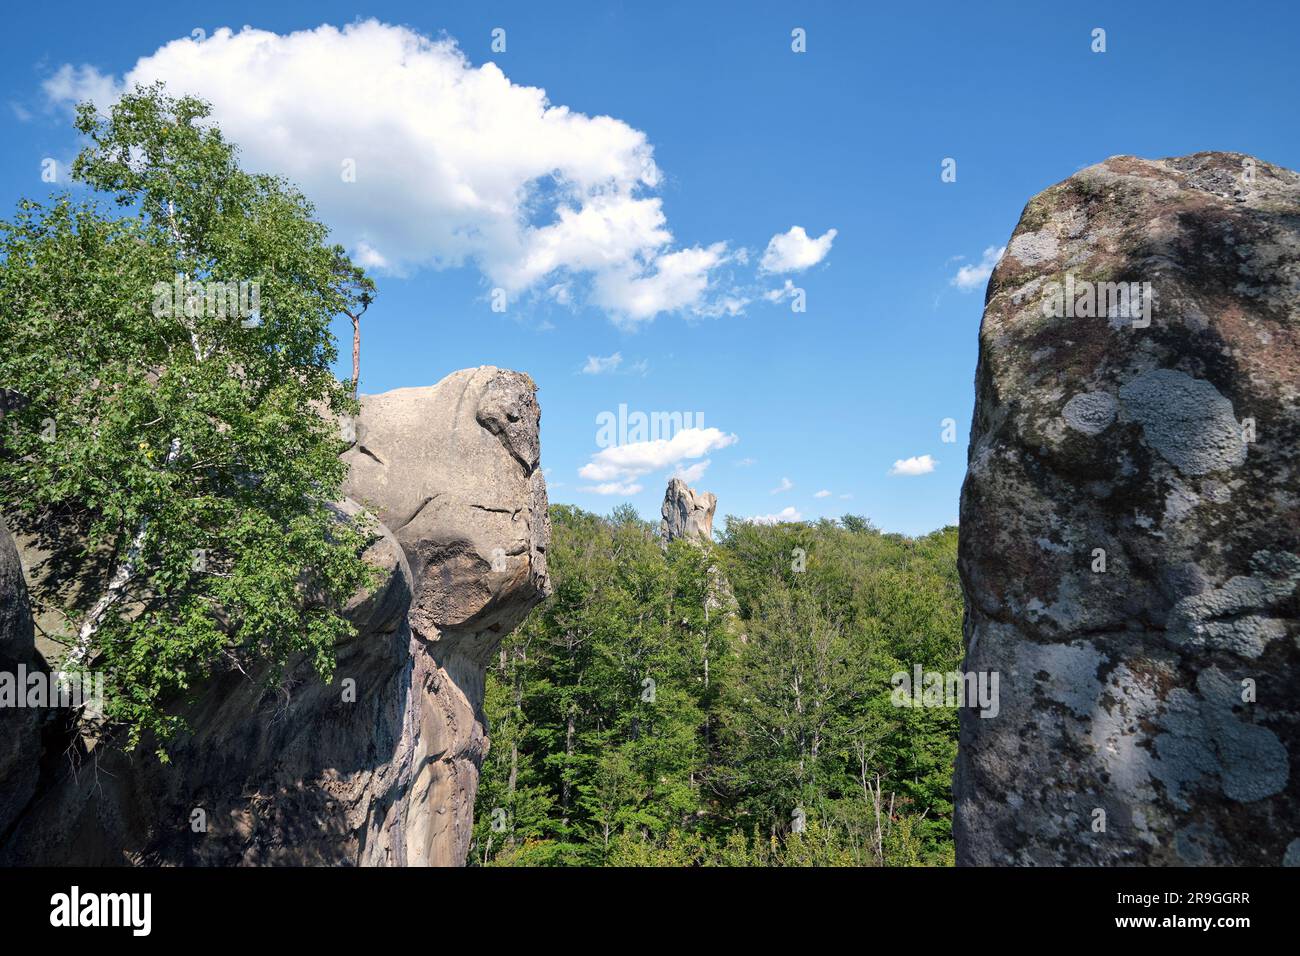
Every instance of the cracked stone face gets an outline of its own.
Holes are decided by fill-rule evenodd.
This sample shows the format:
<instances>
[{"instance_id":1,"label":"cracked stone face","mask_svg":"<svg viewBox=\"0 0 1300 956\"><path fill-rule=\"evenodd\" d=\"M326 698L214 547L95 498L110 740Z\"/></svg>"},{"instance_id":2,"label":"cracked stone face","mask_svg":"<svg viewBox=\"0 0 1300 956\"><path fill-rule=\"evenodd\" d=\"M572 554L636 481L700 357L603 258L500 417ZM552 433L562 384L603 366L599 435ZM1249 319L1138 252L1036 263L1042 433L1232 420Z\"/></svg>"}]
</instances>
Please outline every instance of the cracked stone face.
<instances>
[{"instance_id":1,"label":"cracked stone face","mask_svg":"<svg viewBox=\"0 0 1300 956\"><path fill-rule=\"evenodd\" d=\"M982 326L968 473L962 492L959 565L967 604L966 669L1000 674L1001 709L994 719L964 710L954 786L957 857L961 864L1295 865L1300 858L1300 701L1300 345L1300 175L1253 159L1253 182L1241 177L1249 157L1222 152L1154 161L1115 156L1033 197L990 280ZM1150 323L1101 307L1114 287L1150 283ZM1079 295L1070 310L1043 301L1050 289Z\"/></svg>"}]
</instances>

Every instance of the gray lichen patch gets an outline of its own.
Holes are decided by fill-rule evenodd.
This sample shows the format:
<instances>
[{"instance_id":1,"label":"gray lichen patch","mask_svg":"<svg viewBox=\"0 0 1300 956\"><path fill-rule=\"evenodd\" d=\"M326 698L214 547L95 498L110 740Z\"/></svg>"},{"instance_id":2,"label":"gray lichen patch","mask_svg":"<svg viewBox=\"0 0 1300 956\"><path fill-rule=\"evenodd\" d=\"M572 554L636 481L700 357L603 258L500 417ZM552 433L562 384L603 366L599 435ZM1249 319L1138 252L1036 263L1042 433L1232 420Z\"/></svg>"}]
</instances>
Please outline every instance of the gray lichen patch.
<instances>
[{"instance_id":1,"label":"gray lichen patch","mask_svg":"<svg viewBox=\"0 0 1300 956\"><path fill-rule=\"evenodd\" d=\"M1225 842L1215 834L1213 830L1207 826L1196 824L1178 830L1175 837L1175 849L1180 861L1195 866L1204 865L1208 862L1220 857L1227 848Z\"/></svg>"},{"instance_id":2,"label":"gray lichen patch","mask_svg":"<svg viewBox=\"0 0 1300 956\"><path fill-rule=\"evenodd\" d=\"M1098 435L1114 421L1118 411L1118 403L1112 395L1106 392L1086 392L1075 395L1067 402L1062 411L1062 417L1070 428L1088 435Z\"/></svg>"},{"instance_id":3,"label":"gray lichen patch","mask_svg":"<svg viewBox=\"0 0 1300 956\"><path fill-rule=\"evenodd\" d=\"M1173 369L1162 368L1140 374L1121 387L1119 395L1127 417L1141 425L1146 443L1183 474L1200 475L1236 467L1246 461L1246 447L1230 401L1209 382Z\"/></svg>"},{"instance_id":4,"label":"gray lichen patch","mask_svg":"<svg viewBox=\"0 0 1300 956\"><path fill-rule=\"evenodd\" d=\"M1194 490L1187 487L1175 479L1165 499L1164 523L1175 523L1183 520L1189 516L1200 503L1201 499Z\"/></svg>"},{"instance_id":5,"label":"gray lichen patch","mask_svg":"<svg viewBox=\"0 0 1300 956\"><path fill-rule=\"evenodd\" d=\"M1234 576L1221 587L1209 589L1180 599L1171 610L1167 627L1167 637L1172 644L1186 651L1208 649L1226 651L1251 660L1261 656L1270 642L1287 636L1287 623L1277 615L1300 583L1300 559L1284 553L1259 552L1252 559L1256 574Z\"/></svg>"},{"instance_id":6,"label":"gray lichen patch","mask_svg":"<svg viewBox=\"0 0 1300 956\"><path fill-rule=\"evenodd\" d=\"M1078 718L1090 717L1101 687L1097 674L1098 669L1105 659L1103 654L1086 641L1068 644L1025 645L1018 655L1018 670L1037 675L1037 688L1049 699L1065 706Z\"/></svg>"},{"instance_id":7,"label":"gray lichen patch","mask_svg":"<svg viewBox=\"0 0 1300 956\"><path fill-rule=\"evenodd\" d=\"M1155 750L1159 759L1151 763L1151 773L1164 784L1171 800L1182 809L1190 809L1189 799L1194 788L1218 786L1227 798L1241 802L1254 802L1281 792L1289 776L1289 758L1285 747L1274 733L1266 727L1246 722L1234 712L1234 706L1241 703L1240 686L1218 668L1211 667L1199 674L1195 693L1179 688L1170 695L1165 713L1158 719L1164 731L1155 737Z\"/></svg>"},{"instance_id":8,"label":"gray lichen patch","mask_svg":"<svg viewBox=\"0 0 1300 956\"><path fill-rule=\"evenodd\" d=\"M1059 243L1053 230L1048 227L1037 232L1025 233L1016 236L1009 245L1007 255L1026 265L1035 265L1055 259L1059 253Z\"/></svg>"}]
</instances>

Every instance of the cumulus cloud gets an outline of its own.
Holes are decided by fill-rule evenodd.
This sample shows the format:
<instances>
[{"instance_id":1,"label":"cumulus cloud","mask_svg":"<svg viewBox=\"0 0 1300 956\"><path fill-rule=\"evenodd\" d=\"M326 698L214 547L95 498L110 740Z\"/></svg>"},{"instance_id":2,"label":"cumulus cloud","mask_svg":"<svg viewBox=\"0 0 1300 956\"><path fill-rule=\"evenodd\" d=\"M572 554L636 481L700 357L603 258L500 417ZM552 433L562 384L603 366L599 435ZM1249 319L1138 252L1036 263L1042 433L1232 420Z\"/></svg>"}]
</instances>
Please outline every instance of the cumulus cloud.
<instances>
[{"instance_id":1,"label":"cumulus cloud","mask_svg":"<svg viewBox=\"0 0 1300 956\"><path fill-rule=\"evenodd\" d=\"M832 493L831 491L824 489L818 491L814 494L814 498L820 499L830 497Z\"/></svg>"},{"instance_id":2,"label":"cumulus cloud","mask_svg":"<svg viewBox=\"0 0 1300 956\"><path fill-rule=\"evenodd\" d=\"M622 357L620 352L615 352L609 356L603 357L589 355L586 363L582 370L583 374L597 375L616 370L622 364Z\"/></svg>"},{"instance_id":3,"label":"cumulus cloud","mask_svg":"<svg viewBox=\"0 0 1300 956\"><path fill-rule=\"evenodd\" d=\"M981 261L977 264L963 265L949 283L964 292L974 291L987 282L994 268L1000 260L1005 252L1006 246L1001 247L989 247L985 249Z\"/></svg>"},{"instance_id":4,"label":"cumulus cloud","mask_svg":"<svg viewBox=\"0 0 1300 956\"><path fill-rule=\"evenodd\" d=\"M663 312L717 309L711 272L729 258L725 242L677 249L656 189L663 179L645 133L612 116L590 116L551 102L543 89L514 83L493 62L474 67L450 38L433 40L408 28L369 21L282 34L250 28L218 30L204 40L175 39L139 60L120 81L89 66L64 65L43 84L50 101L63 104L91 98L102 111L126 88L162 79L172 94L191 93L209 101L226 136L240 145L246 167L280 173L303 188L342 242L367 266L400 274L415 268L476 265L491 284L514 296L532 289L563 304L572 300L572 280L585 277L590 301L626 324L646 321Z\"/></svg>"},{"instance_id":5,"label":"cumulus cloud","mask_svg":"<svg viewBox=\"0 0 1300 956\"><path fill-rule=\"evenodd\" d=\"M705 459L692 465L683 467L680 463L675 469L670 477L678 478L689 484L691 484L700 480L711 463L711 459Z\"/></svg>"},{"instance_id":6,"label":"cumulus cloud","mask_svg":"<svg viewBox=\"0 0 1300 956\"><path fill-rule=\"evenodd\" d=\"M760 268L763 272L778 273L802 271L822 261L829 252L838 230L832 228L820 237L815 239L809 237L802 226L793 226L785 233L778 233L771 238L760 261Z\"/></svg>"},{"instance_id":7,"label":"cumulus cloud","mask_svg":"<svg viewBox=\"0 0 1300 956\"><path fill-rule=\"evenodd\" d=\"M888 474L903 476L915 476L933 472L938 462L928 454L904 459L896 460L890 470Z\"/></svg>"},{"instance_id":8,"label":"cumulus cloud","mask_svg":"<svg viewBox=\"0 0 1300 956\"><path fill-rule=\"evenodd\" d=\"M675 466L684 461L701 458L713 450L727 447L737 441L737 436L712 427L680 429L669 439L629 443L606 448L595 454L578 472L581 477L600 486L618 482L629 483L650 472ZM634 493L630 491L610 491L601 493Z\"/></svg>"},{"instance_id":9,"label":"cumulus cloud","mask_svg":"<svg viewBox=\"0 0 1300 956\"><path fill-rule=\"evenodd\" d=\"M746 520L756 524L770 525L785 522L796 522L802 520L802 515L793 506L788 506L777 513L772 514L752 516Z\"/></svg>"},{"instance_id":10,"label":"cumulus cloud","mask_svg":"<svg viewBox=\"0 0 1300 956\"><path fill-rule=\"evenodd\" d=\"M658 313L688 310L704 315L715 315L728 310L727 302L707 302L706 295L710 287L710 273L729 260L726 243L719 242L704 248L699 246L659 255L649 260L644 257L632 259L622 266L612 266L596 273L593 284L592 301L612 314L617 323L626 327L654 318Z\"/></svg>"},{"instance_id":11,"label":"cumulus cloud","mask_svg":"<svg viewBox=\"0 0 1300 956\"><path fill-rule=\"evenodd\" d=\"M786 477L782 477L779 485L775 488L771 489L770 494L776 494L783 493L792 489L795 485Z\"/></svg>"},{"instance_id":12,"label":"cumulus cloud","mask_svg":"<svg viewBox=\"0 0 1300 956\"><path fill-rule=\"evenodd\" d=\"M756 464L756 460L747 456L735 462L735 465L739 467L749 467Z\"/></svg>"}]
</instances>

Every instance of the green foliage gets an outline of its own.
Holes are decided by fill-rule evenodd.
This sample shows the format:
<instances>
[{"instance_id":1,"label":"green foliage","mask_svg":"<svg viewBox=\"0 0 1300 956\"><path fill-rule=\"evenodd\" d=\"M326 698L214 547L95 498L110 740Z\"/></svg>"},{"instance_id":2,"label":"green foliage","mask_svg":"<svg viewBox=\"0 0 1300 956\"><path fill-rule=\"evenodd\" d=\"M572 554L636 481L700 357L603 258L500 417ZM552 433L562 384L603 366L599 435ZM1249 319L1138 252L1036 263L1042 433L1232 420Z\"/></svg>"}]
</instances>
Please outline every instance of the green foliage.
<instances>
[{"instance_id":1,"label":"green foliage","mask_svg":"<svg viewBox=\"0 0 1300 956\"><path fill-rule=\"evenodd\" d=\"M119 214L63 196L47 206L24 200L11 221L0 223L0 362L5 418L0 434L0 506L16 530L60 547L75 543L83 588L70 595L59 577L36 600L60 608L79 631L70 635L66 665L105 673L108 720L126 727L129 747L151 732L163 741L178 728L173 703L215 667L263 667L274 681L288 661L305 656L328 678L335 643L351 631L340 610L371 575L360 557L369 532L339 520L333 508L347 471L332 415L355 410L348 387L334 376L331 318L367 291L366 280L330 245L307 200L279 178L246 174L199 100L168 98L158 85L125 95L106 118L80 106L75 123L88 142L73 165L74 178L115 200ZM237 315L194 294L189 282L246 293Z\"/></svg>"},{"instance_id":2,"label":"green foliage","mask_svg":"<svg viewBox=\"0 0 1300 956\"><path fill-rule=\"evenodd\" d=\"M768 526L730 520L719 544L706 550L680 541L662 550L655 531L626 506L605 519L569 506L554 506L550 566L555 592L506 642L488 680L486 707L492 743L482 771L472 862L480 865L765 866L943 865L952 863L950 782L958 729L955 710L894 707L890 677L899 671L959 668L961 603L956 571L956 528L915 539L880 533L864 518Z\"/></svg>"}]
</instances>

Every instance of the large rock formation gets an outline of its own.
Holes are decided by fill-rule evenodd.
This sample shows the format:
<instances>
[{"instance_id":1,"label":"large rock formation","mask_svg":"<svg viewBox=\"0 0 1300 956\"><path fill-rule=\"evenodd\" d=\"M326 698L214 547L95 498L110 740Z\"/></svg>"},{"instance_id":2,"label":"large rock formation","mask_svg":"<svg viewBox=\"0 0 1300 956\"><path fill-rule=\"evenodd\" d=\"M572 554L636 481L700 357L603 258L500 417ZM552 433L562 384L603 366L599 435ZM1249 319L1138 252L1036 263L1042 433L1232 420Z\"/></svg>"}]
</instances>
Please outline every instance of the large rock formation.
<instances>
[{"instance_id":1,"label":"large rock formation","mask_svg":"<svg viewBox=\"0 0 1300 956\"><path fill-rule=\"evenodd\" d=\"M717 505L717 497L709 492L695 492L682 479L674 477L669 481L661 510L660 541L665 550L673 540L685 540L700 549L709 557L709 590L706 602L706 612L720 612L726 616L730 626L739 631L739 606L727 576L712 560L712 523ZM740 633L739 638L743 643L748 638Z\"/></svg>"},{"instance_id":2,"label":"large rock formation","mask_svg":"<svg viewBox=\"0 0 1300 956\"><path fill-rule=\"evenodd\" d=\"M990 281L981 331L975 409L960 519L960 570L967 601L966 670L1000 675L1000 707L994 717L963 709L955 786L957 859L962 864L1278 864L1300 862L1300 605L1300 175L1239 154L1203 153L1159 162L1116 156L1048 189L1030 201ZM1121 288L1103 283L1150 283L1150 290Z\"/></svg>"},{"instance_id":3,"label":"large rock formation","mask_svg":"<svg viewBox=\"0 0 1300 956\"><path fill-rule=\"evenodd\" d=\"M672 478L667 487L661 513L660 535L665 545L673 540L684 538L692 541L712 543L712 523L717 503L716 496L708 492L695 492L681 478Z\"/></svg>"},{"instance_id":4,"label":"large rock formation","mask_svg":"<svg viewBox=\"0 0 1300 956\"><path fill-rule=\"evenodd\" d=\"M479 766L486 747L483 700L484 662L500 641L549 590L545 552L549 538L546 491L539 463L539 414L533 382L523 374L485 367L455 373L434 386L363 397L361 415L347 426L354 437L343 517L365 506L383 522L367 557L385 571L380 586L355 598L348 610L360 633L338 649L335 682L325 686L303 665L285 694L268 694L256 676L230 672L213 683L187 715L194 733L175 742L168 766L140 753L130 757L101 745L77 768L46 747L41 773L34 773L30 745L40 734L24 727L17 745L10 738L11 718L0 711L5 737L0 746L0 863L441 865L463 863L470 839ZM24 600L0 540L0 665L30 647L30 620L9 613Z\"/></svg>"}]
</instances>

